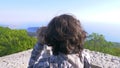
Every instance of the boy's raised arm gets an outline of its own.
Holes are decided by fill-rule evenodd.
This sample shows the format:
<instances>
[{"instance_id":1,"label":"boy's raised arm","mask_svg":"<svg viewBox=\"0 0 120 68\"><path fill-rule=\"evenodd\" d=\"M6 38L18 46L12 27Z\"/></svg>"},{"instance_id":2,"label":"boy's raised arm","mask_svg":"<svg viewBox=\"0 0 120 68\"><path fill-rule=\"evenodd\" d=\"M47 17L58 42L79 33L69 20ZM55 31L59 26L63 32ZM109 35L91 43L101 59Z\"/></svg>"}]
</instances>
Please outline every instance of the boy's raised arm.
<instances>
[{"instance_id":1,"label":"boy's raised arm","mask_svg":"<svg viewBox=\"0 0 120 68\"><path fill-rule=\"evenodd\" d=\"M34 65L37 60L40 56L42 51L44 48L44 46L40 43L36 43L36 44L33 49L31 53L31 56L29 61L28 68L33 68Z\"/></svg>"}]
</instances>

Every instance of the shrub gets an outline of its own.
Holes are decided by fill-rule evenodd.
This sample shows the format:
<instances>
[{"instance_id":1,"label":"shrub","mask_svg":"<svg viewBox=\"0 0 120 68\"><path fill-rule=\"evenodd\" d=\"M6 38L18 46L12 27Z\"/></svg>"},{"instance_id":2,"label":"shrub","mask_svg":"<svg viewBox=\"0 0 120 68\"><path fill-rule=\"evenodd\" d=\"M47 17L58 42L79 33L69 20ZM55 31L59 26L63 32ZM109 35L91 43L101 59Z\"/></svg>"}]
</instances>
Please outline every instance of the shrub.
<instances>
[{"instance_id":1,"label":"shrub","mask_svg":"<svg viewBox=\"0 0 120 68\"><path fill-rule=\"evenodd\" d=\"M22 51L27 50L33 48L33 46L34 46L36 42L36 38L34 37L32 37L28 36L27 31L25 30L9 29L8 27L0 27L0 56L8 55L11 54Z\"/></svg>"}]
</instances>

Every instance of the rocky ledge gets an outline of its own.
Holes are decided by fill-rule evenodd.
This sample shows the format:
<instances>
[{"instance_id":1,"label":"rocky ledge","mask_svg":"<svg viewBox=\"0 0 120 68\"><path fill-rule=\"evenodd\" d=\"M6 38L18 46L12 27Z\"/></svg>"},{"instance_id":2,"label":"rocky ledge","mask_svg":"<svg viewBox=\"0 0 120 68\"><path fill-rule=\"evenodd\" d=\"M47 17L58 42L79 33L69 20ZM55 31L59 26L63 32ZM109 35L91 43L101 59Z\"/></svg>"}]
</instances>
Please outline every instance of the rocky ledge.
<instances>
[{"instance_id":1,"label":"rocky ledge","mask_svg":"<svg viewBox=\"0 0 120 68\"><path fill-rule=\"evenodd\" d=\"M93 51L88 50L84 50L90 54L91 65L92 64L93 65L95 65L102 68L120 68L120 57L114 56L107 54Z\"/></svg>"},{"instance_id":2,"label":"rocky ledge","mask_svg":"<svg viewBox=\"0 0 120 68\"><path fill-rule=\"evenodd\" d=\"M120 57L113 56L111 55L98 52L92 51L86 49L84 50L90 54L91 61L90 59L92 65L94 65L94 68L120 68ZM31 51L32 50L27 50L29 51L25 51L18 53L14 54L2 57L0 57L0 68L27 68L28 62L30 57Z\"/></svg>"}]
</instances>

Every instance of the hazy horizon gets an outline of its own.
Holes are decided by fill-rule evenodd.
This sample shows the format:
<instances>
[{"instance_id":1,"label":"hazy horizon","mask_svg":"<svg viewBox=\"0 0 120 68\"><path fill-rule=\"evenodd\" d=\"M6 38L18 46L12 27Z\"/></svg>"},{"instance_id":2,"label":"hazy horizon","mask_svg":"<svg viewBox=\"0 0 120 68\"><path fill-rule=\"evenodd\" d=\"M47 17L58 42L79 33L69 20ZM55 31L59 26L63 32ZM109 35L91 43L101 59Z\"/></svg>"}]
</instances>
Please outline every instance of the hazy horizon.
<instances>
[{"instance_id":1,"label":"hazy horizon","mask_svg":"<svg viewBox=\"0 0 120 68\"><path fill-rule=\"evenodd\" d=\"M0 3L0 24L2 25L6 25L12 28L19 28L36 27L47 25L47 24L52 18L61 14L70 14L74 16L81 21L82 24L86 31L89 33L95 32L98 33L105 35L105 38L108 40L113 41L120 42L120 6L120 0L68 0L70 1L64 0L1 0Z\"/></svg>"},{"instance_id":2,"label":"hazy horizon","mask_svg":"<svg viewBox=\"0 0 120 68\"><path fill-rule=\"evenodd\" d=\"M94 32L99 34L103 34L106 40L109 41L116 42L120 42L119 37L120 39L120 30L119 32L120 26L119 28L120 25L119 24L115 24L103 23L105 24L101 23L103 24L98 23L90 24L92 23L81 22L82 26L86 31L89 35L90 34ZM27 23L23 25L19 26L15 25L5 25L5 24L3 25L13 29L26 29L30 27L36 27L47 26L48 23L46 22L42 23L38 22L34 23L31 23L27 24Z\"/></svg>"}]
</instances>

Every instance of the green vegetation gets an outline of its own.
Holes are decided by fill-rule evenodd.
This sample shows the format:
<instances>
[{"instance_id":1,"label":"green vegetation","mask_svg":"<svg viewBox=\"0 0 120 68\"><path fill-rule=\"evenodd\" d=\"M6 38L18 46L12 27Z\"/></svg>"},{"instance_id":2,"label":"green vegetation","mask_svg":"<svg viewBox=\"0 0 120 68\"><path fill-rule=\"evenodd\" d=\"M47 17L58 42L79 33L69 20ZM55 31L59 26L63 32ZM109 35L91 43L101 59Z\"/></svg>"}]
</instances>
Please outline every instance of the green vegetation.
<instances>
[{"instance_id":1,"label":"green vegetation","mask_svg":"<svg viewBox=\"0 0 120 68\"><path fill-rule=\"evenodd\" d=\"M36 42L36 38L28 36L27 32L25 31L27 30L21 30L11 29L7 27L0 27L0 56L8 55L14 53L26 50L33 48L33 46L34 46Z\"/></svg>"},{"instance_id":2,"label":"green vegetation","mask_svg":"<svg viewBox=\"0 0 120 68\"><path fill-rule=\"evenodd\" d=\"M119 47L120 49L120 43L116 42L113 42L114 46L115 47Z\"/></svg>"},{"instance_id":3,"label":"green vegetation","mask_svg":"<svg viewBox=\"0 0 120 68\"><path fill-rule=\"evenodd\" d=\"M32 37L28 36L27 32L25 31L27 30L20 30L12 29L5 27L0 27L0 56L8 55L11 54L22 51L27 50L33 48L33 47L35 44L37 40L35 37ZM101 52L106 53L117 56L120 56L120 43L106 41L103 35L95 33L93 33L89 35L86 40L85 44L85 48L95 51L97 51Z\"/></svg>"},{"instance_id":4,"label":"green vegetation","mask_svg":"<svg viewBox=\"0 0 120 68\"><path fill-rule=\"evenodd\" d=\"M120 43L118 43L106 41L103 35L95 33L90 34L87 38L87 39L85 43L85 48L95 51L97 51L101 52L106 53L117 56L120 56Z\"/></svg>"}]
</instances>

